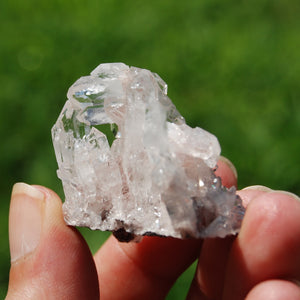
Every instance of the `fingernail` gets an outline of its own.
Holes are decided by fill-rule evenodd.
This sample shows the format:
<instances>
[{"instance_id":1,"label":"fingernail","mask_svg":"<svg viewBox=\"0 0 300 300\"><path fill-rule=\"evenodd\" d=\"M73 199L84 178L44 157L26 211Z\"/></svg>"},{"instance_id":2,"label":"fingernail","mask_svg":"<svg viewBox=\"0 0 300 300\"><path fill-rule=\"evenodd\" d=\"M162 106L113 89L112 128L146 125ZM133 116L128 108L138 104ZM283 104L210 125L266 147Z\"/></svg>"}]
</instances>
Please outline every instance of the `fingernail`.
<instances>
[{"instance_id":1,"label":"fingernail","mask_svg":"<svg viewBox=\"0 0 300 300\"><path fill-rule=\"evenodd\" d=\"M300 201L300 199L297 195L287 191L277 190L273 192L278 192L282 194L287 195L299 201Z\"/></svg>"},{"instance_id":2,"label":"fingernail","mask_svg":"<svg viewBox=\"0 0 300 300\"><path fill-rule=\"evenodd\" d=\"M244 191L249 191L251 190L256 191L267 192L271 192L275 191L265 186L259 185L253 185L242 189Z\"/></svg>"},{"instance_id":3,"label":"fingernail","mask_svg":"<svg viewBox=\"0 0 300 300\"><path fill-rule=\"evenodd\" d=\"M41 234L44 201L45 197L42 192L32 186L22 183L18 183L14 185L12 192L9 216L9 239L11 259L12 263L32 252L35 250L39 242Z\"/></svg>"},{"instance_id":4,"label":"fingernail","mask_svg":"<svg viewBox=\"0 0 300 300\"><path fill-rule=\"evenodd\" d=\"M230 160L223 156L220 156L219 159L220 160L226 164L232 171L234 174L236 178L238 178L238 174L236 169L232 162Z\"/></svg>"}]
</instances>

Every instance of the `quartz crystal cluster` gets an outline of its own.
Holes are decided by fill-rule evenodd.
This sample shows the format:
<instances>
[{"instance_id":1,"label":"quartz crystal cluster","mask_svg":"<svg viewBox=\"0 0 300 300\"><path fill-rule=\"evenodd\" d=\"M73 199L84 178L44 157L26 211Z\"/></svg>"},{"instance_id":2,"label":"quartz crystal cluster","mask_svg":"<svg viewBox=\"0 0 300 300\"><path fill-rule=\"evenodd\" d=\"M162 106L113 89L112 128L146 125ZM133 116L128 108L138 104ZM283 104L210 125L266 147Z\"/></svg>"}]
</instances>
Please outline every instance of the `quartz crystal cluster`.
<instances>
[{"instance_id":1,"label":"quartz crystal cluster","mask_svg":"<svg viewBox=\"0 0 300 300\"><path fill-rule=\"evenodd\" d=\"M189 127L167 95L167 85L158 75L147 70L128 66L121 63L100 64L89 76L79 78L68 90L68 99L52 130L52 136L57 160L59 168L57 174L62 181L65 194L63 209L66 222L70 225L85 226L95 229L112 231L121 240L126 241L145 235L171 236L177 238L224 237L238 232L244 212L240 199L233 188L229 190L222 186L220 178L215 176L214 171L220 152L220 148L217 138L203 129Z\"/></svg>"}]
</instances>

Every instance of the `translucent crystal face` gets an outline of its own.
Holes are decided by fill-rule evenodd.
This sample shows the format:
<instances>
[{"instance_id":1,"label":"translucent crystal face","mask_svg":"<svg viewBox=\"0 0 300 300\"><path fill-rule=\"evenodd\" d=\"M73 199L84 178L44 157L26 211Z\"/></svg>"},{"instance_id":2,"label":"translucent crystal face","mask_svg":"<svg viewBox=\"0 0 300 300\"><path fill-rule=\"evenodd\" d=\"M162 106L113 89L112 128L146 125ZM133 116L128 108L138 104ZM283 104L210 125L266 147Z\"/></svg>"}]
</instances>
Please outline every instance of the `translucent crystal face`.
<instances>
[{"instance_id":1,"label":"translucent crystal face","mask_svg":"<svg viewBox=\"0 0 300 300\"><path fill-rule=\"evenodd\" d=\"M216 177L213 171L220 153L220 148L217 138L203 129L189 127L167 95L167 85L159 76L147 70L127 66L121 63L100 64L89 76L82 77L71 86L68 92L68 99L57 121L52 129L52 137L59 168L57 174L62 181L65 194L65 201L63 208L66 222L71 225L86 226L95 229L114 231L120 240L128 240L135 236L150 235L170 236L179 238L194 237L221 237L236 233L239 229L244 211L240 199L233 188L228 190L221 185L220 179Z\"/></svg>"}]
</instances>

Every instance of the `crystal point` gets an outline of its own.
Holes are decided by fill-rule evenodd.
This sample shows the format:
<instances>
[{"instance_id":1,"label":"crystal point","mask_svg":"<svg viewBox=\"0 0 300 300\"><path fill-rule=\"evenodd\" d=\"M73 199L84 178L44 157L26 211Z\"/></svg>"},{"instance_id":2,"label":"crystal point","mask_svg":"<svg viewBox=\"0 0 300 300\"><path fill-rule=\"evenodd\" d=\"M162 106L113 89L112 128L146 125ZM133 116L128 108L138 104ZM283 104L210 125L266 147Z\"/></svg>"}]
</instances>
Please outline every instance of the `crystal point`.
<instances>
[{"instance_id":1,"label":"crystal point","mask_svg":"<svg viewBox=\"0 0 300 300\"><path fill-rule=\"evenodd\" d=\"M85 226L95 229L113 231L119 240L128 241L136 237L147 235L170 236L178 238L187 238L224 237L229 234L236 234L239 230L244 212L240 199L233 188L229 190L222 186L219 178L215 176L213 169L216 165L221 150L217 138L203 129L189 127L167 95L167 85L158 75L147 70L127 66L121 63L100 64L89 76L81 77L68 90L68 99L57 121L51 130L58 166L58 177L62 180L65 196L63 207L65 220L69 225Z\"/></svg>"}]
</instances>

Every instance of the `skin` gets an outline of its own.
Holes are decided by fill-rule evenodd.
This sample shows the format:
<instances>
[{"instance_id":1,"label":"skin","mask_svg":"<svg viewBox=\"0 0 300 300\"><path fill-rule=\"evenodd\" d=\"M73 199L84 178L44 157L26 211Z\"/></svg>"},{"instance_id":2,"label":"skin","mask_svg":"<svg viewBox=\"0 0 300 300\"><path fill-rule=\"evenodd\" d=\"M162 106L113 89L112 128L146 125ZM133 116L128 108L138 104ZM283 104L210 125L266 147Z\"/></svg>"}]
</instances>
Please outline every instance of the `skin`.
<instances>
[{"instance_id":1,"label":"skin","mask_svg":"<svg viewBox=\"0 0 300 300\"><path fill-rule=\"evenodd\" d=\"M32 252L12 263L11 267L7 299L111 299L164 299L177 278L195 259L199 259L197 269L187 299L244 299L249 300L272 299L300 299L300 288L298 284L300 280L300 200L294 195L259 187L238 192L247 208L239 236L222 239L190 240L181 240L170 238L146 237L139 243L120 243L112 235L93 257L85 241L75 229L65 225L62 214L61 201L54 192L44 187L36 186L46 197L41 238L37 248ZM226 187L237 185L237 178L226 162L220 161L216 172ZM17 197L26 197L20 193Z\"/></svg>"}]
</instances>

